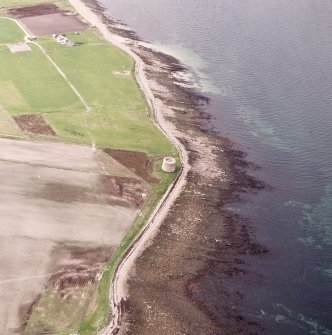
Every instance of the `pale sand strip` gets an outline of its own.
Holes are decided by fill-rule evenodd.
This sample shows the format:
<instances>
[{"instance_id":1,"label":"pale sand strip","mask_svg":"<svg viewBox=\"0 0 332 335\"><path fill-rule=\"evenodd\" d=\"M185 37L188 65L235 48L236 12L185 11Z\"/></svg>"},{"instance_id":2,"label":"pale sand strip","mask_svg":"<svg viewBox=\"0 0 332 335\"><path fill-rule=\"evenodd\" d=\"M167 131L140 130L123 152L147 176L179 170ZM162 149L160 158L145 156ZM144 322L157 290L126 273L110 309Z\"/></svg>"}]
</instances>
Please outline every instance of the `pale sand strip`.
<instances>
[{"instance_id":1,"label":"pale sand strip","mask_svg":"<svg viewBox=\"0 0 332 335\"><path fill-rule=\"evenodd\" d=\"M80 0L68 0L71 4L80 15L98 29L105 39L121 49L131 56L135 62L135 72L137 80L147 99L153 114L153 120L157 127L175 144L179 151L183 168L175 185L171 185L155 209L147 223L145 228L138 237L132 246L130 250L122 260L113 278L110 293L110 302L113 314L111 322L99 335L111 334L117 326L121 316L117 307L121 302L121 300L127 296L127 278L136 260L157 232L172 205L180 194L182 189L186 182L186 177L190 167L188 160L188 154L184 147L178 140L175 135L176 131L175 127L163 118L163 110L168 108L156 100L152 92L145 74L144 67L144 63L128 46L125 39L110 32L107 27L102 21L102 19L89 8Z\"/></svg>"}]
</instances>

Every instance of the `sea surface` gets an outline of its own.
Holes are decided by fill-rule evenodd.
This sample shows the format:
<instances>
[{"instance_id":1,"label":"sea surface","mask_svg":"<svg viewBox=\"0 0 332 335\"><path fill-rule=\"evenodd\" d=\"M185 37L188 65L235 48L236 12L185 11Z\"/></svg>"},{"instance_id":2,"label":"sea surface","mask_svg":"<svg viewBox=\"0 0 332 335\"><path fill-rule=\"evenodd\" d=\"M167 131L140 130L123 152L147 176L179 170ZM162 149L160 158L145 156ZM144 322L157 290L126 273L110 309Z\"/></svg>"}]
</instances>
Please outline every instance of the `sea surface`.
<instances>
[{"instance_id":1,"label":"sea surface","mask_svg":"<svg viewBox=\"0 0 332 335\"><path fill-rule=\"evenodd\" d=\"M265 190L244 195L244 201L228 205L233 211L249 219L254 230L257 241L270 249L269 254L249 261L252 271L261 274L263 279L256 284L239 283L247 298L241 307L243 313L262 322L266 328L263 334L280 335L332 334L332 0L206 0L101 0L102 4L107 7L110 17L126 24L144 39L157 45L159 49L180 59L191 69L192 83L211 99L207 111L213 115L213 124L223 137L227 137L235 143L235 147L247 153L247 159L261 167L250 173L270 186Z\"/></svg>"}]
</instances>

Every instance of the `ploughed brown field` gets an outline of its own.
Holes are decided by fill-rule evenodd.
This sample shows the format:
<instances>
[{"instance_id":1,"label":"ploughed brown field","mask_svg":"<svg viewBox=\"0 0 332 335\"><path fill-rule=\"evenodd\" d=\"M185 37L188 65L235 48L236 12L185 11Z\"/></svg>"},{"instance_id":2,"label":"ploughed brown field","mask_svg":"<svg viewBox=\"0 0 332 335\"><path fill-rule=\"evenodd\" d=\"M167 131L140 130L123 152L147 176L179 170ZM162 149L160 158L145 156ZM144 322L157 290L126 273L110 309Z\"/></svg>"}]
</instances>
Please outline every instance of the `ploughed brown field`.
<instances>
[{"instance_id":1,"label":"ploughed brown field","mask_svg":"<svg viewBox=\"0 0 332 335\"><path fill-rule=\"evenodd\" d=\"M10 13L20 20L31 33L37 36L59 33L82 31L87 28L87 24L83 22L79 17L68 11L63 10L51 3L46 3L42 4L15 8L10 9Z\"/></svg>"},{"instance_id":2,"label":"ploughed brown field","mask_svg":"<svg viewBox=\"0 0 332 335\"><path fill-rule=\"evenodd\" d=\"M48 281L56 280L69 268L71 272L75 266L86 263L95 258L102 262L109 258L115 247L120 241L133 221L139 205L148 191L146 183L127 168L102 151L95 151L90 147L86 146L58 143L28 141L0 138L0 182L1 186L0 201L0 329L7 334L14 334L22 325L31 305Z\"/></svg>"},{"instance_id":3,"label":"ploughed brown field","mask_svg":"<svg viewBox=\"0 0 332 335\"><path fill-rule=\"evenodd\" d=\"M22 115L14 116L14 119L20 128L22 130L28 133L40 135L52 136L56 136L56 133L54 131L47 123L44 119L42 115L36 114L30 114L26 115Z\"/></svg>"}]
</instances>

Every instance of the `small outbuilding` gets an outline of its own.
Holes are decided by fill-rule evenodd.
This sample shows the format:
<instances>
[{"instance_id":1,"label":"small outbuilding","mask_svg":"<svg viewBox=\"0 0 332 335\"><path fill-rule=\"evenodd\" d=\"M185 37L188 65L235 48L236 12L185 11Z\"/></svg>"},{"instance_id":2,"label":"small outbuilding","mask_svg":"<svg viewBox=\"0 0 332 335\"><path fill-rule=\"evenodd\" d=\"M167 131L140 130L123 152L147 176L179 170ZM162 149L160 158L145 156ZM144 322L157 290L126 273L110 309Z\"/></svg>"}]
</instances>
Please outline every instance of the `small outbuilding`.
<instances>
[{"instance_id":1,"label":"small outbuilding","mask_svg":"<svg viewBox=\"0 0 332 335\"><path fill-rule=\"evenodd\" d=\"M175 158L171 157L165 157L163 160L162 166L162 170L165 172L174 172L176 168L176 162Z\"/></svg>"}]
</instances>

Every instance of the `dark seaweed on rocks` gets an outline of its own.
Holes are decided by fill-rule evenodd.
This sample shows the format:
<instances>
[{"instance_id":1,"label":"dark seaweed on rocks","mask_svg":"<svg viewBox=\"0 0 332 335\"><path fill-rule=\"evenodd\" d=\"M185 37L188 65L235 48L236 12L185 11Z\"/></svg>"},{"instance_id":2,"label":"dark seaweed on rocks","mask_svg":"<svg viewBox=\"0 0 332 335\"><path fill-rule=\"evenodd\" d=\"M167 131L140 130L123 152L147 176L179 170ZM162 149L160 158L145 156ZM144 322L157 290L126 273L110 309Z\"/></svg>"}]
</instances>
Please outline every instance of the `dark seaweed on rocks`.
<instances>
[{"instance_id":1,"label":"dark seaweed on rocks","mask_svg":"<svg viewBox=\"0 0 332 335\"><path fill-rule=\"evenodd\" d=\"M215 334L231 335L242 334L260 334L264 330L257 319L242 314L241 307L246 301L247 295L241 291L239 283L249 283L264 280L260 274L252 272L246 262L247 257L264 257L269 251L257 242L249 221L226 209L225 205L240 200L243 192L258 191L267 186L249 175L250 171L259 168L246 161L244 153L234 149L232 143L215 132L211 124L211 117L206 111L209 99L196 90L184 86L185 81L173 75L190 71L175 58L138 44L141 40L135 33L120 27L117 22L108 18L104 12L104 8L93 0L86 0L89 6L100 15L113 33L126 37L131 49L143 60L147 79L156 84L152 89L155 98L161 101L171 112L163 112L164 118L176 126L179 141L184 145L189 155L189 162L193 168L189 171L186 184L180 196L174 203L155 238L138 259L134 270L128 279L129 289L129 297L125 305L119 334L168 334ZM211 173L211 166L218 168L223 173Z\"/></svg>"},{"instance_id":2,"label":"dark seaweed on rocks","mask_svg":"<svg viewBox=\"0 0 332 335\"><path fill-rule=\"evenodd\" d=\"M129 29L126 28L126 27L121 21L117 20L113 20L105 13L106 9L101 3L95 0L84 0L85 4L89 6L94 12L98 14L98 16L102 18L103 22L108 25L109 30L116 34L120 36L125 37L134 41L142 41L138 35L133 31Z\"/></svg>"}]
</instances>

